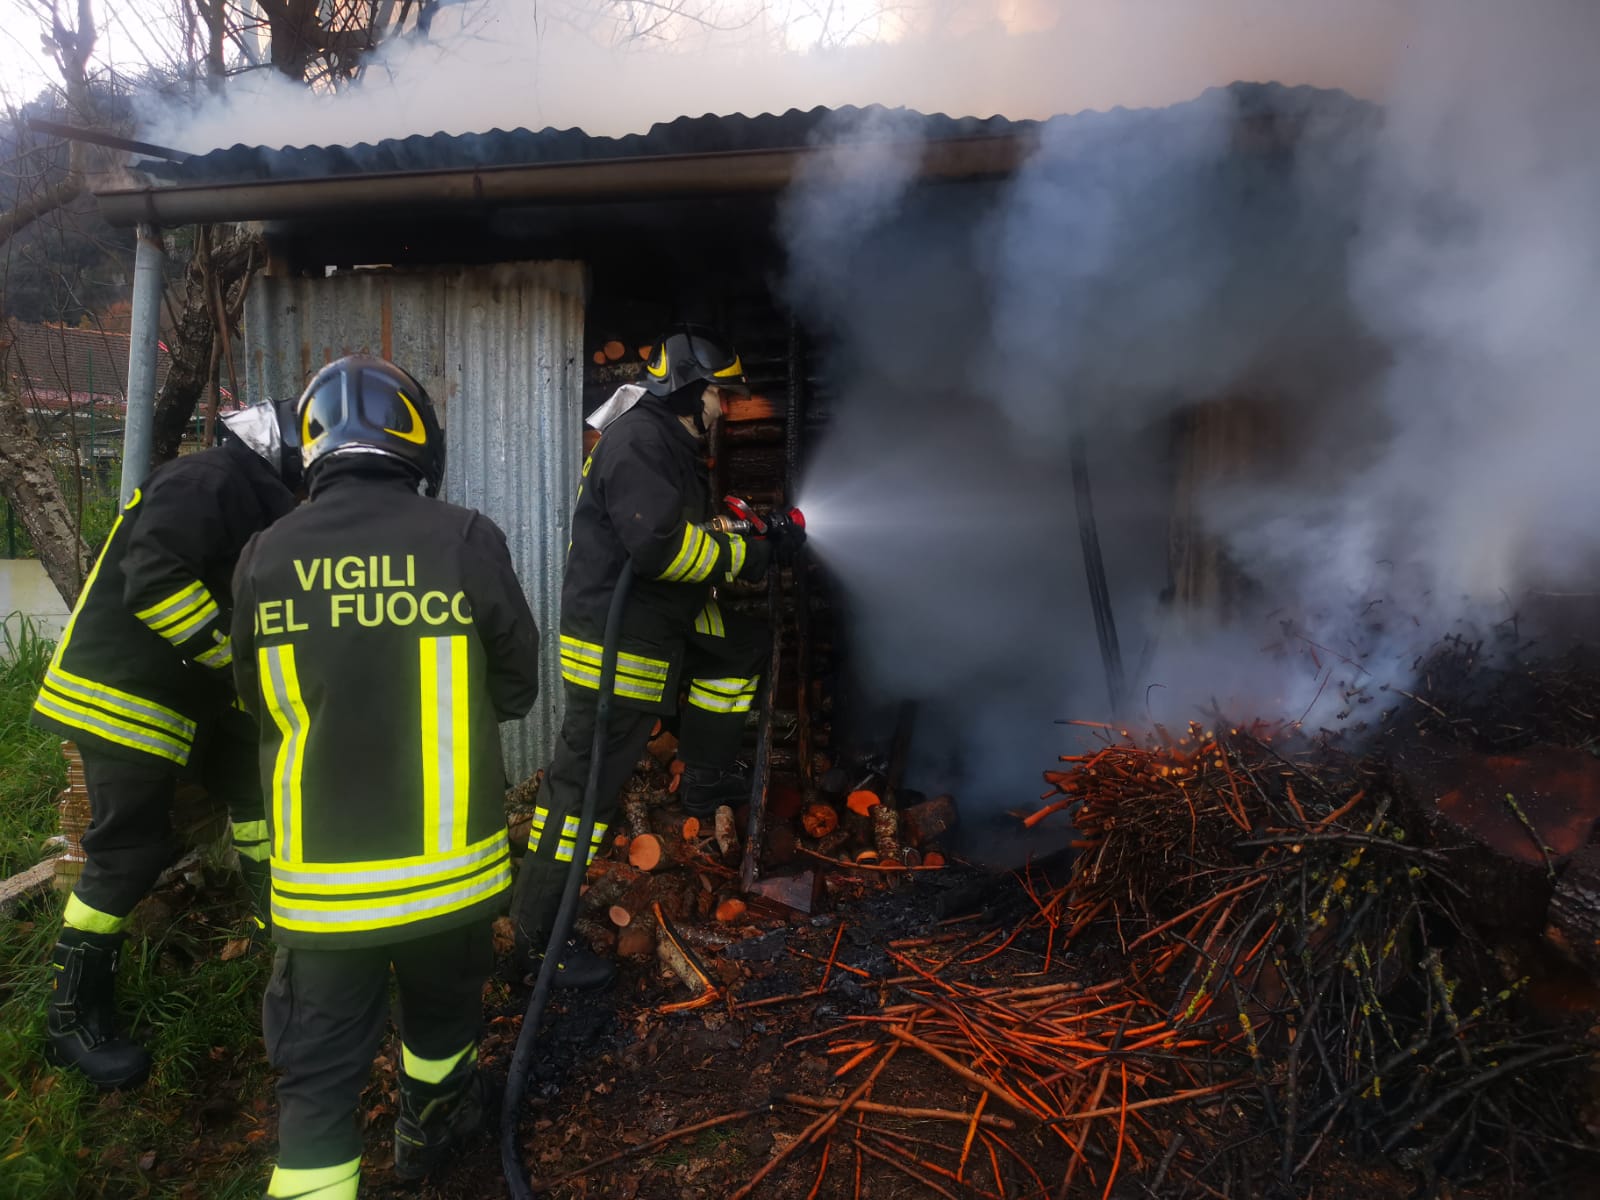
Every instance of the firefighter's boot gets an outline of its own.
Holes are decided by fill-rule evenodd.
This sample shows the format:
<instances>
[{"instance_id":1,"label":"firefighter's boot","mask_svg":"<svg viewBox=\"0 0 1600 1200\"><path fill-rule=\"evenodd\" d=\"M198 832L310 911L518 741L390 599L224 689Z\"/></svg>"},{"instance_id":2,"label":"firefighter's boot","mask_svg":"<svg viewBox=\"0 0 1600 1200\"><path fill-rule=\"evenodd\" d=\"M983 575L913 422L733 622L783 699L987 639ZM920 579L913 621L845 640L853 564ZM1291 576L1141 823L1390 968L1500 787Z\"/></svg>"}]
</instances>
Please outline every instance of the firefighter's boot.
<instances>
[{"instance_id":1,"label":"firefighter's boot","mask_svg":"<svg viewBox=\"0 0 1600 1200\"><path fill-rule=\"evenodd\" d=\"M514 939L515 980L528 973L536 977L542 965L550 931L566 881L569 864L535 859L531 855L525 857L518 874L511 905ZM569 939L560 950L554 986L563 989L586 990L602 987L611 982L617 972L613 963L590 950L577 939Z\"/></svg>"},{"instance_id":2,"label":"firefighter's boot","mask_svg":"<svg viewBox=\"0 0 1600 1200\"><path fill-rule=\"evenodd\" d=\"M142 1081L150 1071L150 1057L144 1048L116 1033L115 980L124 934L107 934L64 928L52 956L53 991L47 1014L47 1055L54 1063L78 1070L100 1089L109 1090L132 1086Z\"/></svg>"},{"instance_id":3,"label":"firefighter's boot","mask_svg":"<svg viewBox=\"0 0 1600 1200\"><path fill-rule=\"evenodd\" d=\"M400 1110L394 1133L394 1173L403 1181L417 1181L432 1173L456 1149L485 1125L488 1114L488 1091L477 1069L477 1055L470 1052L438 1083L424 1083L402 1073L400 1081Z\"/></svg>"},{"instance_id":4,"label":"firefighter's boot","mask_svg":"<svg viewBox=\"0 0 1600 1200\"><path fill-rule=\"evenodd\" d=\"M687 814L700 818L713 817L717 808L724 805L735 808L751 799L751 785L749 777L738 771L706 766L686 765L681 781L678 795L682 808Z\"/></svg>"}]
</instances>

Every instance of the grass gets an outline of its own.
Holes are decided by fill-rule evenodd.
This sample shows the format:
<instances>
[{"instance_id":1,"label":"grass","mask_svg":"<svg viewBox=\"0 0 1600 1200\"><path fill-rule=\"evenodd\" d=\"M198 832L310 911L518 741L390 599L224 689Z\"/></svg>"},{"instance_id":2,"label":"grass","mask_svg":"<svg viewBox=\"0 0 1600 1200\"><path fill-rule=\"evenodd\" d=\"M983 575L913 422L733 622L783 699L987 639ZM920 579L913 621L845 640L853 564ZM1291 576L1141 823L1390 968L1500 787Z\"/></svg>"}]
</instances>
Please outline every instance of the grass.
<instances>
[{"instance_id":1,"label":"grass","mask_svg":"<svg viewBox=\"0 0 1600 1200\"><path fill-rule=\"evenodd\" d=\"M40 636L26 616L15 613L0 619L0 879L41 861L44 840L56 831L55 798L65 783L66 767L56 735L29 725L31 707L53 650L53 643Z\"/></svg>"},{"instance_id":2,"label":"grass","mask_svg":"<svg viewBox=\"0 0 1600 1200\"><path fill-rule=\"evenodd\" d=\"M65 897L52 891L27 902L13 915L0 917L0 1200L147 1197L231 1200L261 1195L271 1143L264 1125L268 1074L260 1044L258 1009L271 959L260 950L223 962L221 950L242 928L242 891L233 877L208 865L198 873L199 885L180 884L136 912L119 986L121 1012L156 1062L150 1081L133 1093L100 1095L78 1075L49 1067L42 1052L50 972L48 962ZM14 616L0 624L0 868L6 876L37 862L59 821L54 801L66 771L55 735L30 728L27 714L52 648L23 618Z\"/></svg>"}]
</instances>

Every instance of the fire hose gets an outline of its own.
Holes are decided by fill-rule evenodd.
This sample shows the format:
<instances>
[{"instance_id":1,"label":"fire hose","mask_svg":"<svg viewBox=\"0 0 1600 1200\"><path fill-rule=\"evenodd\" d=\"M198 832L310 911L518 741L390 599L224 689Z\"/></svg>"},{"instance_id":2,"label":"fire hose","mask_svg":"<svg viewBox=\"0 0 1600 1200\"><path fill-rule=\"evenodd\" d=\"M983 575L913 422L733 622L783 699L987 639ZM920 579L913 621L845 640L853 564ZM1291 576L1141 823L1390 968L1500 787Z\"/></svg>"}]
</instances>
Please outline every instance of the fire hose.
<instances>
[{"instance_id":1,"label":"fire hose","mask_svg":"<svg viewBox=\"0 0 1600 1200\"><path fill-rule=\"evenodd\" d=\"M575 917L581 886L587 871L588 855L578 852L569 864L561 898L515 1047L503 1096L500 1127L502 1170L513 1200L530 1200L536 1193L529 1183L517 1142L518 1114L523 1100L536 1033L546 1008L560 957ZM593 738L578 827L573 839L575 847L588 847L594 824L611 709L622 620L634 578L631 561L621 571L611 597L604 628ZM798 508L773 512L763 520L741 498L729 497L725 500L735 517L715 517L707 525L717 531L798 541L805 537L805 518Z\"/></svg>"},{"instance_id":2,"label":"fire hose","mask_svg":"<svg viewBox=\"0 0 1600 1200\"><path fill-rule=\"evenodd\" d=\"M587 870L588 856L580 851L572 855L551 933L518 1036L503 1097L500 1130L502 1170L511 1195L516 1200L530 1200L536 1194L530 1186L517 1141L518 1117L525 1090L533 1047L554 980L562 950L575 916L581 885ZM604 629L594 729L586 783L574 846L588 847L593 829L612 700L622 619L634 575L631 563L625 564L612 593Z\"/></svg>"}]
</instances>

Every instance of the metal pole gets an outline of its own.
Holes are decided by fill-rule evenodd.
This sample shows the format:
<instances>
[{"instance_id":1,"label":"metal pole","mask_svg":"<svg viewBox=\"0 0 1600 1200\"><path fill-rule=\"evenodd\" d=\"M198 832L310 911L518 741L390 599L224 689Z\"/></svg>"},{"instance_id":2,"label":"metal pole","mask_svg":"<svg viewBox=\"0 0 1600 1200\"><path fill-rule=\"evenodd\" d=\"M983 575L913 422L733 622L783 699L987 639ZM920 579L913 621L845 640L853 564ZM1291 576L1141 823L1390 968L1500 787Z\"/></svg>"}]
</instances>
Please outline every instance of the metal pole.
<instances>
[{"instance_id":1,"label":"metal pole","mask_svg":"<svg viewBox=\"0 0 1600 1200\"><path fill-rule=\"evenodd\" d=\"M1104 667L1113 719L1118 719L1123 710L1125 695L1124 673L1093 506L1084 438L1080 435L1073 438L1069 450L1081 544L1095 625Z\"/></svg>"},{"instance_id":2,"label":"metal pole","mask_svg":"<svg viewBox=\"0 0 1600 1200\"><path fill-rule=\"evenodd\" d=\"M120 496L121 504L126 505L149 472L153 439L153 419L160 309L163 284L163 249L159 231L151 226L141 224L138 229L132 303L130 348Z\"/></svg>"}]
</instances>

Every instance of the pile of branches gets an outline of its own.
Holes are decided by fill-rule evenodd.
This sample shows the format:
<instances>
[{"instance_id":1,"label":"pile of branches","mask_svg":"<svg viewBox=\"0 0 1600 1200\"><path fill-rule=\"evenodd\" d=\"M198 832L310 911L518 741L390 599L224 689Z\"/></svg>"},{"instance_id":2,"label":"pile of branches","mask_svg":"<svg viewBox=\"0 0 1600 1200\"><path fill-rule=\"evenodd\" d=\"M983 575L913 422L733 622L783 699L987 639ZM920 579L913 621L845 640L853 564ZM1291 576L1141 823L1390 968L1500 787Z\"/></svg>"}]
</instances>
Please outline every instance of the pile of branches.
<instances>
[{"instance_id":1,"label":"pile of branches","mask_svg":"<svg viewBox=\"0 0 1600 1200\"><path fill-rule=\"evenodd\" d=\"M1576 1066L1595 1054L1580 1032L1538 1026L1517 1009L1523 979L1507 978L1491 945L1461 919L1448 853L1423 846L1410 807L1379 759L1350 757L1302 737L1296 726L1260 724L1211 729L1194 724L1176 738L1160 727L1142 743L1103 728L1104 744L1045 776L1054 788L1028 825L1065 810L1078 830L1078 857L1068 884L1038 898L1030 927L1045 934L1046 954L1095 945L1118 958L1119 986L1105 993L1166 1038L1154 1046L1173 1055L1137 1068L1141 1085L1172 1097L1195 1093L1189 1112L1170 1107L1167 1139L1214 1144L1219 1125L1198 1103L1221 1080L1242 1084L1230 1102L1239 1135L1222 1153L1171 1166L1202 1190L1267 1170L1289 1185L1335 1142L1386 1155L1428 1176L1554 1178L1577 1141ZM1129 1029L1110 1048L1119 1071L1143 1034Z\"/></svg>"}]
</instances>

